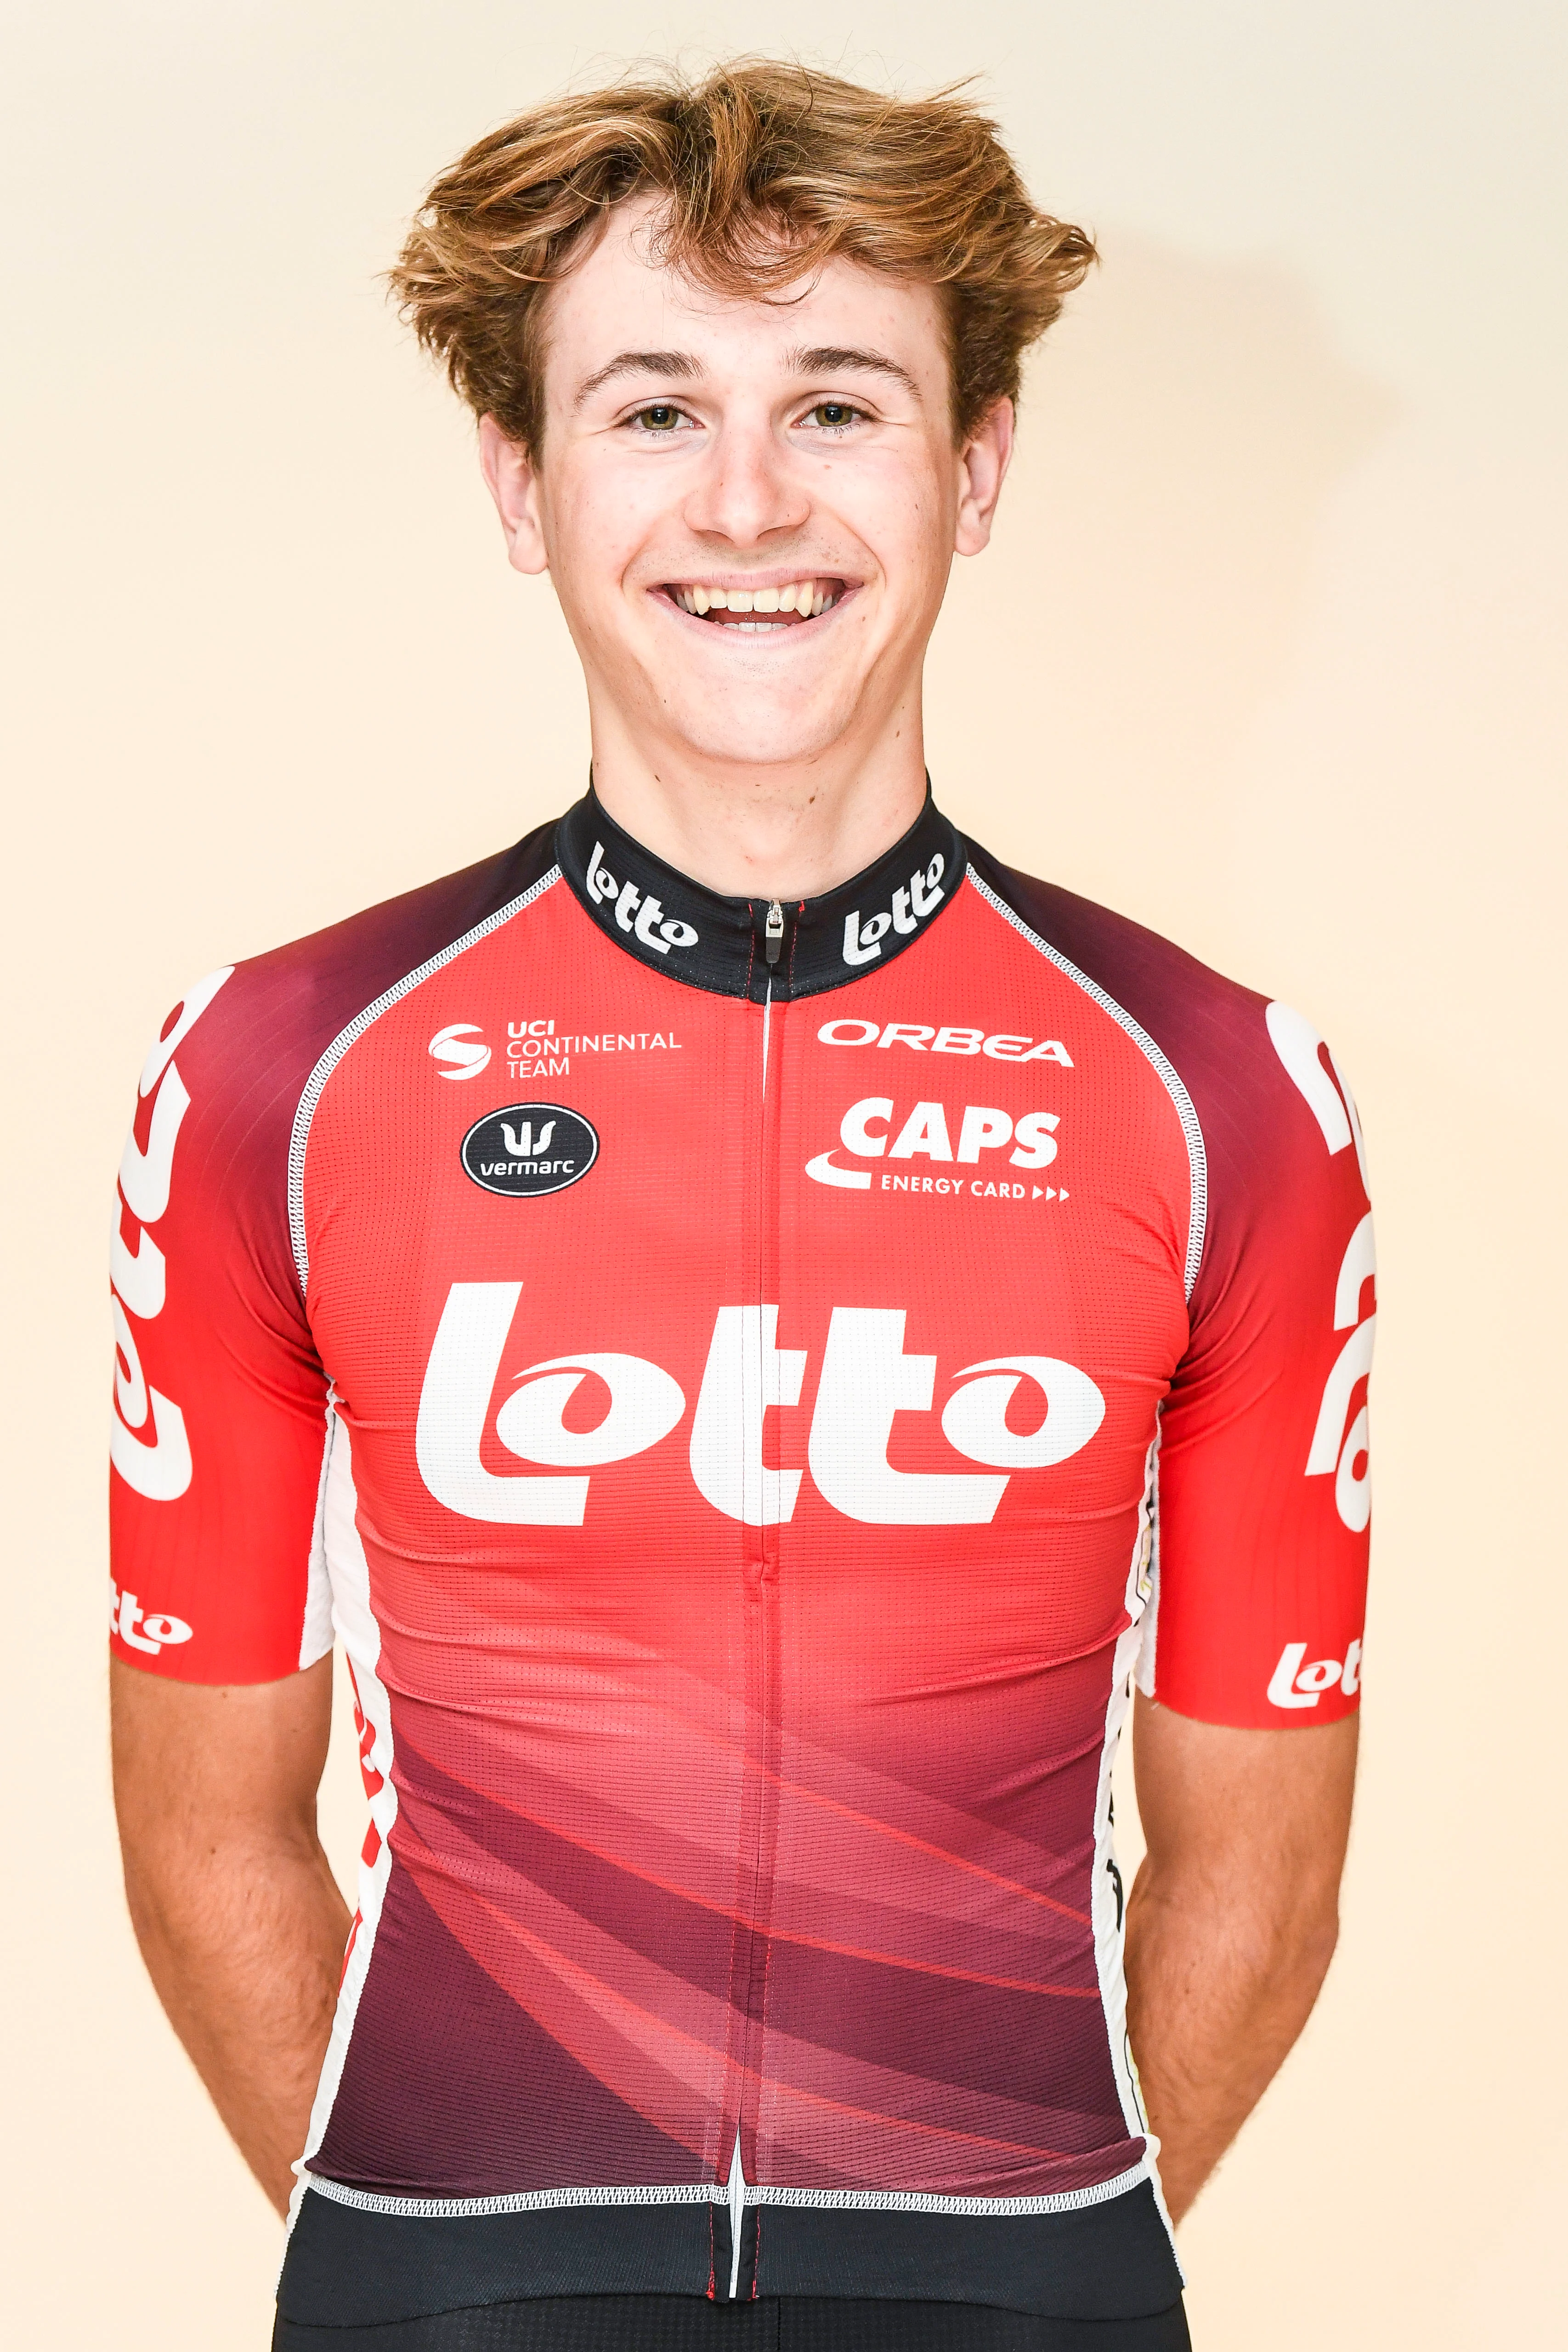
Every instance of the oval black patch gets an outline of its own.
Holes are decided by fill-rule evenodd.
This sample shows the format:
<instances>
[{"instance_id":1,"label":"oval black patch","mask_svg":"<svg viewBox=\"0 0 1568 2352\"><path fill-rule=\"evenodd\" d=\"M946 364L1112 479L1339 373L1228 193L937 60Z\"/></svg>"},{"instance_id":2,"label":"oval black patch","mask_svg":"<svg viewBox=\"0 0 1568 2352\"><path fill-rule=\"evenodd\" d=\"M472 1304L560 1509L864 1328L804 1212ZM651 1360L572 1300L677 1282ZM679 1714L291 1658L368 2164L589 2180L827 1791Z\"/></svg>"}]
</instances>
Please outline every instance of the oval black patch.
<instances>
[{"instance_id":1,"label":"oval black patch","mask_svg":"<svg viewBox=\"0 0 1568 2352\"><path fill-rule=\"evenodd\" d=\"M556 1104L534 1102L503 1108L478 1120L464 1137L460 1156L465 1171L476 1184L496 1194L535 1196L555 1193L579 1181L593 1165L599 1150L599 1138L593 1126L579 1113Z\"/></svg>"}]
</instances>

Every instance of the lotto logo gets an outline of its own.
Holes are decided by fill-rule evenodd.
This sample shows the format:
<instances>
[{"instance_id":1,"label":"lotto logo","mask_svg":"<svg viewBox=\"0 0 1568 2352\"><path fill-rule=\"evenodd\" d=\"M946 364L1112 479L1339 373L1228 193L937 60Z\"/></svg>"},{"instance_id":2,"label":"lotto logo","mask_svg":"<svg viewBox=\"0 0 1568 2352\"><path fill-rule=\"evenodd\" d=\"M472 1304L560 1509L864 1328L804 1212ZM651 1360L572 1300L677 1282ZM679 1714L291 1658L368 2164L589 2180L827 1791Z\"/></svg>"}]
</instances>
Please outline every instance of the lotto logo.
<instances>
[{"instance_id":1,"label":"lotto logo","mask_svg":"<svg viewBox=\"0 0 1568 2352\"><path fill-rule=\"evenodd\" d=\"M1354 1696L1359 1687L1363 1640L1351 1641L1343 1662L1331 1656L1304 1664L1308 1644L1303 1640L1286 1643L1269 1684L1267 1696L1276 1707L1291 1710L1317 1707L1324 1692L1339 1687L1347 1696Z\"/></svg>"},{"instance_id":2,"label":"lotto logo","mask_svg":"<svg viewBox=\"0 0 1568 2352\"><path fill-rule=\"evenodd\" d=\"M586 888L596 906L611 901L617 927L661 956L667 956L671 949L686 950L697 944L699 936L693 925L679 918L666 918L662 902L653 892L645 893L631 881L619 883L603 864L603 844L597 841L586 877Z\"/></svg>"},{"instance_id":3,"label":"lotto logo","mask_svg":"<svg viewBox=\"0 0 1568 2352\"><path fill-rule=\"evenodd\" d=\"M416 1458L424 1485L441 1504L470 1519L521 1525L582 1527L593 1467L625 1461L668 1438L687 1412L682 1386L660 1365L628 1353L596 1351L557 1355L519 1370L494 1417L490 1406L523 1286L508 1282L452 1285L425 1370L416 1425ZM895 1417L934 1411L937 1358L906 1352L904 1310L838 1307L831 1310L806 1450L810 1476L822 1499L846 1517L865 1525L984 1525L992 1521L1013 1473L1053 1467L1086 1447L1104 1420L1104 1396L1085 1372L1061 1359L1014 1351L954 1370L939 1423L951 1451L986 1471L902 1471L888 1457ZM789 1520L806 1473L764 1464L764 1417L800 1406L809 1350L777 1348L777 1305L721 1307L716 1317L687 1444L691 1478L705 1500L727 1517L756 1526ZM564 1409L590 1373L609 1391L609 1410L591 1431L570 1429ZM489 1432L517 1459L559 1475L497 1475L481 1458ZM1026 1381L1045 1409L1026 1433L1009 1425L1009 1406Z\"/></svg>"},{"instance_id":4,"label":"lotto logo","mask_svg":"<svg viewBox=\"0 0 1568 2352\"><path fill-rule=\"evenodd\" d=\"M110 1585L110 1630L131 1648L154 1656L164 1647L183 1643L193 1639L193 1628L183 1620L164 1612L144 1612L135 1593L119 1591L111 1578Z\"/></svg>"},{"instance_id":5,"label":"lotto logo","mask_svg":"<svg viewBox=\"0 0 1568 2352\"><path fill-rule=\"evenodd\" d=\"M890 908L873 913L863 920L858 908L844 919L842 961L854 968L880 959L883 942L891 930L901 936L912 935L947 895L940 884L946 868L944 856L937 853L925 869L913 872L906 886L893 891Z\"/></svg>"},{"instance_id":6,"label":"lotto logo","mask_svg":"<svg viewBox=\"0 0 1568 2352\"><path fill-rule=\"evenodd\" d=\"M166 1213L171 1195L176 1142L191 1100L173 1056L235 969L228 965L207 976L189 992L142 1066L139 1094L152 1106L144 1145L138 1145L134 1123L122 1155L110 1242L111 1308L116 1343L115 1404L110 1428L110 1454L115 1472L138 1494L151 1501L172 1501L186 1493L193 1473L183 1411L146 1379L131 1319L149 1325L160 1316L166 1301L167 1261L151 1229ZM132 1632L122 1634L131 1646L156 1651L164 1640L190 1639L188 1627L179 1633L139 1641ZM121 1204L140 1226L133 1252L124 1236Z\"/></svg>"},{"instance_id":7,"label":"lotto logo","mask_svg":"<svg viewBox=\"0 0 1568 2352\"><path fill-rule=\"evenodd\" d=\"M1347 1245L1338 1275L1334 1306L1334 1328L1350 1330L1326 1382L1306 1465L1307 1476L1333 1475L1335 1507L1342 1522L1354 1534L1365 1531L1371 1514L1369 1416L1364 1385L1370 1372L1376 1320L1375 1310L1360 1320L1364 1286L1375 1277L1375 1257L1371 1212L1359 1222Z\"/></svg>"}]
</instances>

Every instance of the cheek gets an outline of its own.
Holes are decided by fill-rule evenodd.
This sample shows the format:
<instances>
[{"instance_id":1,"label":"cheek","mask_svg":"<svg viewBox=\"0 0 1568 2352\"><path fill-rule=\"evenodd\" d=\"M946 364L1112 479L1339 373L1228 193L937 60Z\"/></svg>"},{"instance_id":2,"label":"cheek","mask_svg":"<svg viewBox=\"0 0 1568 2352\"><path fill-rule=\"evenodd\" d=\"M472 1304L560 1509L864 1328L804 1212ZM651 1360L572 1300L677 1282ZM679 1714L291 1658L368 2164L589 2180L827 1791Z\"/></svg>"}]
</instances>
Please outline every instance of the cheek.
<instances>
[{"instance_id":1,"label":"cheek","mask_svg":"<svg viewBox=\"0 0 1568 2352\"><path fill-rule=\"evenodd\" d=\"M870 467L852 488L846 480L838 485L839 509L876 558L893 599L899 604L925 605L946 577L957 511L948 470L935 463L889 463Z\"/></svg>"},{"instance_id":2,"label":"cheek","mask_svg":"<svg viewBox=\"0 0 1568 2352\"><path fill-rule=\"evenodd\" d=\"M648 485L632 475L618 478L605 468L568 470L552 487L546 522L555 577L579 602L602 604L621 593L625 573L644 545L663 507L649 499Z\"/></svg>"}]
</instances>

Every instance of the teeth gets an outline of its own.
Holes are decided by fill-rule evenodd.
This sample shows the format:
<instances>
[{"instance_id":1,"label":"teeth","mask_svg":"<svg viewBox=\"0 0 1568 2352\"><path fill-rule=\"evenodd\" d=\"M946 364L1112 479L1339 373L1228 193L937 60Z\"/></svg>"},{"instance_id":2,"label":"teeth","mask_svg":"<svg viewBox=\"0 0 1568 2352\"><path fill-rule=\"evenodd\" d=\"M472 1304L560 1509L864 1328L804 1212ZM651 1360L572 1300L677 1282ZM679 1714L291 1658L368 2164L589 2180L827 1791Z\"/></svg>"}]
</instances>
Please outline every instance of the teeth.
<instances>
[{"instance_id":1,"label":"teeth","mask_svg":"<svg viewBox=\"0 0 1568 2352\"><path fill-rule=\"evenodd\" d=\"M821 583L809 580L786 584L779 588L751 591L714 587L695 583L674 586L669 591L681 609L698 617L706 616L710 612L799 614L802 617L816 618L837 603L836 592Z\"/></svg>"}]
</instances>

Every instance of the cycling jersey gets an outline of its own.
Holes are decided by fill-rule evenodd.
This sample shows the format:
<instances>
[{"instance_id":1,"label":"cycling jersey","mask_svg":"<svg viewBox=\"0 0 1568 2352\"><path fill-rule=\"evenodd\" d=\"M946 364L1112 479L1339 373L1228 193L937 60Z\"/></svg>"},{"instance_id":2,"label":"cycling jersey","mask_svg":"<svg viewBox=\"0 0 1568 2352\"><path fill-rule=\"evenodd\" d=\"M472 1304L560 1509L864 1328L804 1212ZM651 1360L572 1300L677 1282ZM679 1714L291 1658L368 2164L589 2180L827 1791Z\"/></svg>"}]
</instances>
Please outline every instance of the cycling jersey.
<instances>
[{"instance_id":1,"label":"cycling jersey","mask_svg":"<svg viewBox=\"0 0 1568 2352\"><path fill-rule=\"evenodd\" d=\"M1310 1026L1113 914L999 866L927 803L911 832L863 875L818 899L770 907L710 893L631 841L591 795L501 857L200 982L171 1017L143 1071L115 1237L114 1644L128 1662L202 1683L261 1682L310 1665L340 1637L354 1683L371 1820L340 2004L305 2153L283 2308L299 2324L364 2325L533 2294L875 2295L988 2304L1066 2319L1128 2319L1168 2310L1180 2290L1126 2035L1109 1776L1133 1679L1169 1706L1218 1725L1321 1725L1357 1704L1365 1571L1373 1238L1353 1098Z\"/></svg>"}]
</instances>

